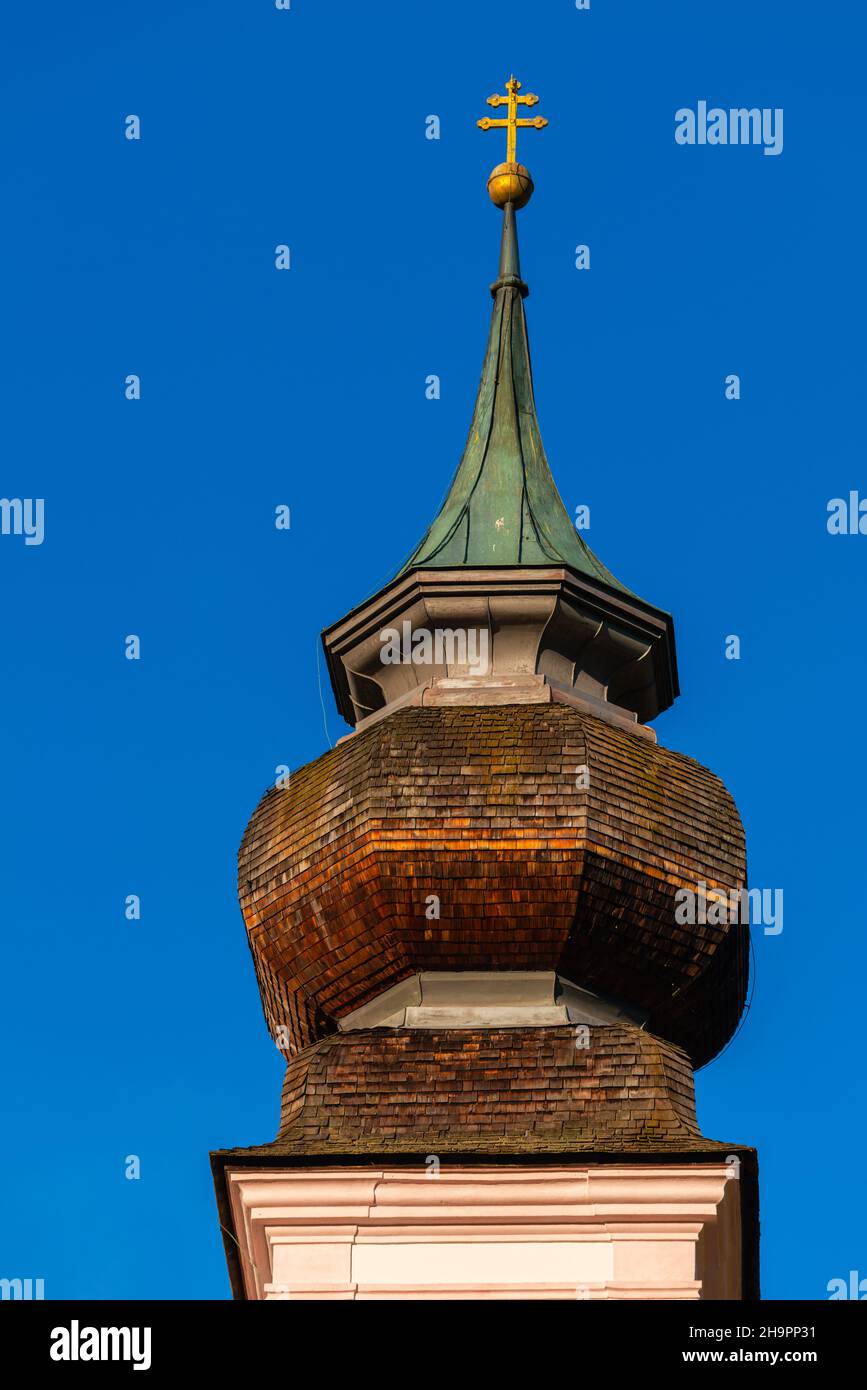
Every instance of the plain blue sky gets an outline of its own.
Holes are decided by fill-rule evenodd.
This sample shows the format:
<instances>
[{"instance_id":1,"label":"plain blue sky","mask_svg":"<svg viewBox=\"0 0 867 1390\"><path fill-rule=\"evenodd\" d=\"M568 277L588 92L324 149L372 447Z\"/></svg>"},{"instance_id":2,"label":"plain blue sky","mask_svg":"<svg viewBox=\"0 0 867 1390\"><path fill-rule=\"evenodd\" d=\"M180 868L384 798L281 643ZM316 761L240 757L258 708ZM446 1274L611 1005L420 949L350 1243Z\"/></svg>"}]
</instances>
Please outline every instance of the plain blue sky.
<instances>
[{"instance_id":1,"label":"plain blue sky","mask_svg":"<svg viewBox=\"0 0 867 1390\"><path fill-rule=\"evenodd\" d=\"M318 633L396 571L437 509L462 449L482 360L500 231L484 185L504 138L474 127L513 68L551 125L521 140L538 189L519 226L540 421L551 465L567 506L591 505L590 543L621 581L676 616L682 697L656 724L660 739L718 771L735 795L747 829L751 883L785 890L784 934L757 938L753 1009L734 1045L697 1080L704 1133L760 1149L764 1296L825 1298L828 1279L867 1269L863 1204L864 730L866 539L826 534L827 499L867 485L864 457L864 12L850 1L756 0L543 4L297 0L283 13L267 0L70 5L53 1L6 10L2 66L2 496L45 498L45 544L0 536L3 627L2 988L4 1070L0 1156L0 1276L44 1277L48 1297L227 1297L207 1150L274 1137L282 1067L265 1030L235 893L235 854L245 823L278 764L303 765L327 748L317 676ZM784 108L784 153L675 145L674 111L698 103ZM573 269L576 243L591 244L591 273ZM124 660L125 634L141 634L142 661ZM142 922L124 920L126 894L141 894ZM142 375L142 401L124 400L126 374ZM330 740L347 731L324 692ZM727 373L741 374L742 400L723 399ZM742 637L740 663L722 657L727 633ZM274 270L274 247L291 245L292 271ZM142 117L141 142L123 138L128 113ZM425 400L427 374L442 376L442 400ZM277 503L292 509L290 532L272 526ZM425 140L425 116L441 116L442 140ZM123 1177L129 1153L141 1155L141 1181Z\"/></svg>"}]
</instances>

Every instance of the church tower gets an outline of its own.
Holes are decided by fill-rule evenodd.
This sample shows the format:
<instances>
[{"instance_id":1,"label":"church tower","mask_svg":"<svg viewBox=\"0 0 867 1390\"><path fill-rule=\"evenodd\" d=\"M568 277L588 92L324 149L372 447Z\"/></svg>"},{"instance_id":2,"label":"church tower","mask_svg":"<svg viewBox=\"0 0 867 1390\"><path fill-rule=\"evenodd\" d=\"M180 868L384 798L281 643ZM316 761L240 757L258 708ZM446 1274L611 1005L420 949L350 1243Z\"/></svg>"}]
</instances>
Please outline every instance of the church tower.
<instances>
[{"instance_id":1,"label":"church tower","mask_svg":"<svg viewBox=\"0 0 867 1390\"><path fill-rule=\"evenodd\" d=\"M751 1299L759 1296L756 1151L702 1137L696 1121L693 1071L719 1054L738 1026L748 983L748 926L702 909L746 888L745 836L734 802L718 778L695 761L660 746L649 723L679 694L672 618L615 579L584 542L561 501L547 461L536 416L516 221L534 187L515 150L518 129L547 123L518 114L539 101L514 79L489 104L507 108L505 118L478 122L507 132L507 159L491 173L487 190L503 217L500 257L482 376L466 446L442 509L393 580L322 634L337 707L355 731L261 799L239 853L239 894L268 1028L287 1059L280 1123L275 1141L211 1155L233 1293L246 1299Z\"/></svg>"}]
</instances>

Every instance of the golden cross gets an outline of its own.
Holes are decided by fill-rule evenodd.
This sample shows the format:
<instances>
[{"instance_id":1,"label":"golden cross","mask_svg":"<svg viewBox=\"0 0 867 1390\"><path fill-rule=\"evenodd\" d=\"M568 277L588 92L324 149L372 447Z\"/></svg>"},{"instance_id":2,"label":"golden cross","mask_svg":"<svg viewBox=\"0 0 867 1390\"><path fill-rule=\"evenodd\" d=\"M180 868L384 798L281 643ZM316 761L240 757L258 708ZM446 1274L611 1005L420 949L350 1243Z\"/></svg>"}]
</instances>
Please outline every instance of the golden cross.
<instances>
[{"instance_id":1,"label":"golden cross","mask_svg":"<svg viewBox=\"0 0 867 1390\"><path fill-rule=\"evenodd\" d=\"M506 119L494 119L487 117L478 120L477 124L483 131L495 128L507 128L507 163L516 163L517 127L525 127L544 128L548 123L547 119L540 117L530 119L517 117L518 105L532 106L538 103L539 97L533 94L519 95L522 84L512 75L506 85L507 95L494 94L487 99L487 104L493 106L508 105L508 115Z\"/></svg>"}]
</instances>

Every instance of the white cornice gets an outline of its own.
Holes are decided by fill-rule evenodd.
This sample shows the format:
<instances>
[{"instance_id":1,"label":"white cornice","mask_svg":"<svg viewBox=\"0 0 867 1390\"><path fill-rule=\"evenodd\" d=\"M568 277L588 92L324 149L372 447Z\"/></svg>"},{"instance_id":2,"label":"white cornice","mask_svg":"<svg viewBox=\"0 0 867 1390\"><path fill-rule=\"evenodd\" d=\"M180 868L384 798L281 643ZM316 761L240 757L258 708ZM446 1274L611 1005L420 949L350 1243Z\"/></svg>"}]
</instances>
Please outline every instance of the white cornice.
<instances>
[{"instance_id":1,"label":"white cornice","mask_svg":"<svg viewBox=\"0 0 867 1390\"><path fill-rule=\"evenodd\" d=\"M738 1298L740 1287L740 1206L734 1170L724 1163L562 1166L557 1168L438 1166L433 1154L428 1168L228 1169L226 1174L248 1299L435 1297Z\"/></svg>"}]
</instances>

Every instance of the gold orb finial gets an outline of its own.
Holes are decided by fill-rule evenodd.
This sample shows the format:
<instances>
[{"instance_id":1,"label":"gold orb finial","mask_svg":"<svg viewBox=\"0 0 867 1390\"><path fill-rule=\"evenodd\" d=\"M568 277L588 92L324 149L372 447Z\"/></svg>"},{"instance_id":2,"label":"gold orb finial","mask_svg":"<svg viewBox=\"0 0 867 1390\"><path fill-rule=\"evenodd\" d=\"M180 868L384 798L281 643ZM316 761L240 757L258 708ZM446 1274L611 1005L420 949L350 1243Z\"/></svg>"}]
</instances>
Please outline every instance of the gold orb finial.
<instances>
[{"instance_id":1,"label":"gold orb finial","mask_svg":"<svg viewBox=\"0 0 867 1390\"><path fill-rule=\"evenodd\" d=\"M534 189L534 184L527 168L519 163L504 162L495 167L488 178L487 189L492 202L499 208L505 207L510 201L517 210L523 208L529 201Z\"/></svg>"},{"instance_id":2,"label":"gold orb finial","mask_svg":"<svg viewBox=\"0 0 867 1390\"><path fill-rule=\"evenodd\" d=\"M506 95L494 94L487 99L488 104L495 107L508 105L507 118L494 119L486 117L477 121L477 126L483 130L505 128L507 132L507 153L505 162L496 166L488 180L488 191L492 201L498 207L503 208L510 202L518 209L524 207L532 195L534 186L528 170L516 161L517 127L544 128L549 123L544 117L518 118L518 105L534 106L540 99L534 94L519 95L522 84L512 75L506 85Z\"/></svg>"}]
</instances>

